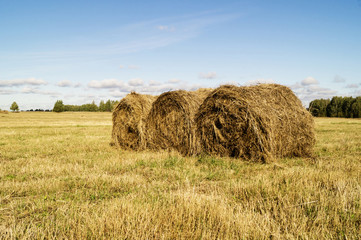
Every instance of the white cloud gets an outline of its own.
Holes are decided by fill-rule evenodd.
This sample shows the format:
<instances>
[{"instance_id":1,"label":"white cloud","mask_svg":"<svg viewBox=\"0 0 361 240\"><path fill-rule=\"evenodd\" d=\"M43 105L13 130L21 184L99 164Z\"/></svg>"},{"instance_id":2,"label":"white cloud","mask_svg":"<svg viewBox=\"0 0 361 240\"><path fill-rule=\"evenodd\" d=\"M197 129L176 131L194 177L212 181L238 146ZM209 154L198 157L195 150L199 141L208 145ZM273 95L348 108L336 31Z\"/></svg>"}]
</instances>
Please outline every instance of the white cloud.
<instances>
[{"instance_id":1,"label":"white cloud","mask_svg":"<svg viewBox=\"0 0 361 240\"><path fill-rule=\"evenodd\" d=\"M319 85L312 85L310 86L306 86L303 88L299 90L296 90L296 92L302 93L310 95L315 94L319 95L322 94L326 95L335 94L338 92L329 88L320 87Z\"/></svg>"},{"instance_id":2,"label":"white cloud","mask_svg":"<svg viewBox=\"0 0 361 240\"><path fill-rule=\"evenodd\" d=\"M201 73L199 74L199 78L204 79L213 79L217 78L217 76L216 72L210 72L208 73Z\"/></svg>"},{"instance_id":3,"label":"white cloud","mask_svg":"<svg viewBox=\"0 0 361 240\"><path fill-rule=\"evenodd\" d=\"M346 82L346 80L342 77L338 75L337 74L334 78L333 82L339 83Z\"/></svg>"},{"instance_id":4,"label":"white cloud","mask_svg":"<svg viewBox=\"0 0 361 240\"><path fill-rule=\"evenodd\" d=\"M33 88L29 87L25 87L20 91L23 93L27 93L25 94L32 93L36 93L37 90Z\"/></svg>"},{"instance_id":5,"label":"white cloud","mask_svg":"<svg viewBox=\"0 0 361 240\"><path fill-rule=\"evenodd\" d=\"M92 81L88 83L88 87L93 88L113 88L124 87L124 83L121 81L116 80L118 79L105 79L100 81L94 80L92 80Z\"/></svg>"},{"instance_id":6,"label":"white cloud","mask_svg":"<svg viewBox=\"0 0 361 240\"><path fill-rule=\"evenodd\" d=\"M8 89L0 89L0 94L3 95L8 95L16 93L15 91Z\"/></svg>"},{"instance_id":7,"label":"white cloud","mask_svg":"<svg viewBox=\"0 0 361 240\"><path fill-rule=\"evenodd\" d=\"M151 80L149 82L149 86L157 86L161 85L161 83L157 81Z\"/></svg>"},{"instance_id":8,"label":"white cloud","mask_svg":"<svg viewBox=\"0 0 361 240\"><path fill-rule=\"evenodd\" d=\"M295 83L296 87L291 87L295 94L298 96L305 106L308 106L309 102L315 99L318 99L322 98L326 99L331 98L336 95L337 95L337 91L329 88L325 88L320 86L318 84L302 85L298 84L300 83Z\"/></svg>"},{"instance_id":9,"label":"white cloud","mask_svg":"<svg viewBox=\"0 0 361 240\"><path fill-rule=\"evenodd\" d=\"M171 79L167 82L173 84L181 83L180 82L182 81L178 79Z\"/></svg>"},{"instance_id":10,"label":"white cloud","mask_svg":"<svg viewBox=\"0 0 361 240\"><path fill-rule=\"evenodd\" d=\"M360 86L357 84L349 84L345 87L348 88L357 88Z\"/></svg>"},{"instance_id":11,"label":"white cloud","mask_svg":"<svg viewBox=\"0 0 361 240\"><path fill-rule=\"evenodd\" d=\"M146 86L139 89L138 91L150 94L157 95L158 95L164 92L178 90L184 90L191 91L196 90L202 87L200 84L195 84L189 85L186 83L181 83L177 84L173 83L161 83L160 85L152 86Z\"/></svg>"},{"instance_id":12,"label":"white cloud","mask_svg":"<svg viewBox=\"0 0 361 240\"><path fill-rule=\"evenodd\" d=\"M26 79L22 79L4 80L0 81L0 86L12 86L29 85L45 85L48 83L41 79L32 78L28 78Z\"/></svg>"},{"instance_id":13,"label":"white cloud","mask_svg":"<svg viewBox=\"0 0 361 240\"><path fill-rule=\"evenodd\" d=\"M127 93L119 91L120 90L115 90L117 91L111 91L109 92L110 96L117 98L121 98L125 97Z\"/></svg>"},{"instance_id":14,"label":"white cloud","mask_svg":"<svg viewBox=\"0 0 361 240\"><path fill-rule=\"evenodd\" d=\"M301 81L301 83L304 87L305 86L311 85L318 84L318 81L312 77L308 77L304 79Z\"/></svg>"},{"instance_id":15,"label":"white cloud","mask_svg":"<svg viewBox=\"0 0 361 240\"><path fill-rule=\"evenodd\" d=\"M238 82L234 81L226 81L221 83L223 84L221 85L231 85L240 86L240 84Z\"/></svg>"},{"instance_id":16,"label":"white cloud","mask_svg":"<svg viewBox=\"0 0 361 240\"><path fill-rule=\"evenodd\" d=\"M125 67L123 65L119 65L119 68L122 69Z\"/></svg>"},{"instance_id":17,"label":"white cloud","mask_svg":"<svg viewBox=\"0 0 361 240\"><path fill-rule=\"evenodd\" d=\"M272 79L257 79L255 80L251 80L246 82L245 85L247 86L260 84L264 83L271 84L276 82Z\"/></svg>"},{"instance_id":18,"label":"white cloud","mask_svg":"<svg viewBox=\"0 0 361 240\"><path fill-rule=\"evenodd\" d=\"M82 84L81 83L77 83L73 85L75 86L73 87L77 88L82 86Z\"/></svg>"},{"instance_id":19,"label":"white cloud","mask_svg":"<svg viewBox=\"0 0 361 240\"><path fill-rule=\"evenodd\" d=\"M298 82L294 84L289 86L290 88L294 90L299 89L304 87Z\"/></svg>"},{"instance_id":20,"label":"white cloud","mask_svg":"<svg viewBox=\"0 0 361 240\"><path fill-rule=\"evenodd\" d=\"M59 82L58 81L57 86L62 87L68 87L72 86L72 85L71 81L67 80L64 80Z\"/></svg>"},{"instance_id":21,"label":"white cloud","mask_svg":"<svg viewBox=\"0 0 361 240\"><path fill-rule=\"evenodd\" d=\"M142 86L144 85L144 81L143 80L139 78L134 78L136 79L132 79L128 81L128 83L129 85L134 87L135 86Z\"/></svg>"},{"instance_id":22,"label":"white cloud","mask_svg":"<svg viewBox=\"0 0 361 240\"><path fill-rule=\"evenodd\" d=\"M48 91L41 90L37 88L27 87L28 86L24 87L21 91L21 93L28 94L34 94L47 95L52 96L54 97L62 95L58 92Z\"/></svg>"},{"instance_id":23,"label":"white cloud","mask_svg":"<svg viewBox=\"0 0 361 240\"><path fill-rule=\"evenodd\" d=\"M141 79L133 79L128 82L128 85L125 86L121 88L109 90L109 94L114 97L123 97L128 93L132 91L145 94L158 95L164 92L176 90L181 90L181 89L190 91L195 90L203 86L196 84L189 85L186 83L171 83L167 82L165 83L161 83L153 81L150 81L148 85L145 85ZM133 83L129 84L130 81L134 81Z\"/></svg>"}]
</instances>

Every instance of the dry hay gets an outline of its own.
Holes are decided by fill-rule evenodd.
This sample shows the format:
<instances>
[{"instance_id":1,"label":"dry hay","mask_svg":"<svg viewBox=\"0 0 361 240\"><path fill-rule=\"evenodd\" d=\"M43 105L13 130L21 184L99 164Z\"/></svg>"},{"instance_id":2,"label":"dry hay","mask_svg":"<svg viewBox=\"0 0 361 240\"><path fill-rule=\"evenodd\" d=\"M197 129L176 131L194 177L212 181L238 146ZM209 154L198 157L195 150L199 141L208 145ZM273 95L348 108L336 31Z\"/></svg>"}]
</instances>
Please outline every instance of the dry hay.
<instances>
[{"instance_id":1,"label":"dry hay","mask_svg":"<svg viewBox=\"0 0 361 240\"><path fill-rule=\"evenodd\" d=\"M261 84L256 86L244 87L238 87L230 85L221 86L213 91L204 101L200 107L196 116L197 134L204 152L214 155L235 157L260 162L267 162L272 161L275 157L294 156L311 156L313 147L315 140L313 119L309 112L303 107L301 102L290 89L284 86L275 84Z\"/></svg>"},{"instance_id":2,"label":"dry hay","mask_svg":"<svg viewBox=\"0 0 361 240\"><path fill-rule=\"evenodd\" d=\"M113 109L113 115L112 144L113 144L123 149L141 150L145 149L146 145L145 126L145 120L151 108L153 102L156 98L155 96L138 94L139 93L132 92L122 99L117 106Z\"/></svg>"},{"instance_id":3,"label":"dry hay","mask_svg":"<svg viewBox=\"0 0 361 240\"><path fill-rule=\"evenodd\" d=\"M154 103L153 102L152 108L147 118L146 125L148 141L148 147L154 150L161 149L176 150L185 156L189 156L195 154L199 151L200 146L199 142L196 138L196 126L194 120L195 115L200 105L206 97L211 91L211 89L200 89L196 91L189 91L181 90L166 92L160 95Z\"/></svg>"},{"instance_id":4,"label":"dry hay","mask_svg":"<svg viewBox=\"0 0 361 240\"><path fill-rule=\"evenodd\" d=\"M0 110L0 113L4 114L8 114L9 112L6 110Z\"/></svg>"}]
</instances>

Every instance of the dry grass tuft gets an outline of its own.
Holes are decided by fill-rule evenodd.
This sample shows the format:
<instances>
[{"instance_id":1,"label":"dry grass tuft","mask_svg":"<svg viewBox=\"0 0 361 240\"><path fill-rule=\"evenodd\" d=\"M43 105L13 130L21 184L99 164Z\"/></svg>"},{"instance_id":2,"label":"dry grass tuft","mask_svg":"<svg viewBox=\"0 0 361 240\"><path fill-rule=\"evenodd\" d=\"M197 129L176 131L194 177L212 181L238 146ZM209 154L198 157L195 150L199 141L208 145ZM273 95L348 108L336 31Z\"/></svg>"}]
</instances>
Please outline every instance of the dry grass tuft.
<instances>
[{"instance_id":1,"label":"dry grass tuft","mask_svg":"<svg viewBox=\"0 0 361 240\"><path fill-rule=\"evenodd\" d=\"M141 150L145 149L146 145L145 126L145 120L151 108L153 102L156 98L155 96L138 94L139 93L132 92L122 99L119 103L115 108L113 112L113 119L112 140L115 145L123 149Z\"/></svg>"},{"instance_id":2,"label":"dry grass tuft","mask_svg":"<svg viewBox=\"0 0 361 240\"><path fill-rule=\"evenodd\" d=\"M196 91L186 91L182 90L166 92L160 95L153 104L146 121L146 125L148 140L148 147L151 149L173 149L178 151L185 156L189 156L198 153L200 149L200 144L196 137L196 126L194 120L195 115L200 105L206 97L211 91L211 89L200 89Z\"/></svg>"},{"instance_id":3,"label":"dry grass tuft","mask_svg":"<svg viewBox=\"0 0 361 240\"><path fill-rule=\"evenodd\" d=\"M10 113L6 110L0 110L0 114L7 114Z\"/></svg>"},{"instance_id":4,"label":"dry grass tuft","mask_svg":"<svg viewBox=\"0 0 361 240\"><path fill-rule=\"evenodd\" d=\"M238 87L230 85L221 86L213 91L204 101L200 107L196 117L197 129L197 133L201 142L203 150L210 154L221 156L227 156L246 159L261 162L269 162L276 157L311 156L314 143L315 143L314 126L314 122L312 117L307 110L303 107L301 102L288 87L275 84L259 84L261 85L246 87Z\"/></svg>"}]
</instances>

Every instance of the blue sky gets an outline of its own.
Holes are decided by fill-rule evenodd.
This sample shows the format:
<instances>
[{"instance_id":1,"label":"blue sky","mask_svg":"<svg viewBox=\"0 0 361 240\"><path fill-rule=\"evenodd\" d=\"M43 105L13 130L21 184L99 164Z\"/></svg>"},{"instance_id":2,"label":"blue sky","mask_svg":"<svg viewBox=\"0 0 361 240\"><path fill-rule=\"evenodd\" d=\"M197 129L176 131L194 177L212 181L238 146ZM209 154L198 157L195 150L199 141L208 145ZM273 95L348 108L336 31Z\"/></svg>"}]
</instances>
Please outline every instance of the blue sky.
<instances>
[{"instance_id":1,"label":"blue sky","mask_svg":"<svg viewBox=\"0 0 361 240\"><path fill-rule=\"evenodd\" d=\"M237 1L172 0L164 1L82 1L18 1L0 0L0 109L8 109L13 101L17 102L21 110L36 108L51 109L58 98L66 104L80 104L109 99L119 100L131 91L152 94L178 89L192 90L201 87L214 87L228 83L247 85L262 82L272 82L290 86L306 106L310 100L335 96L361 96L361 0L271 1L267 0Z\"/></svg>"}]
</instances>

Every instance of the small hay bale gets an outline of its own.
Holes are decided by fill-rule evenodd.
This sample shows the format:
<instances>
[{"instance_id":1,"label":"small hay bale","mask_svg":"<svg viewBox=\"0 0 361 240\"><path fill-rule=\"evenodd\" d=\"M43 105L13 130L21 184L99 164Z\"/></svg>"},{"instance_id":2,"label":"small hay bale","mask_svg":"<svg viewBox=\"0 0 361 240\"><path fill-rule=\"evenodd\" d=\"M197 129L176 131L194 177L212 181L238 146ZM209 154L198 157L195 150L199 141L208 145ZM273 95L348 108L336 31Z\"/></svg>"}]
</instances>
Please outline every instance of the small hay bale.
<instances>
[{"instance_id":1,"label":"small hay bale","mask_svg":"<svg viewBox=\"0 0 361 240\"><path fill-rule=\"evenodd\" d=\"M161 149L176 150L185 156L195 155L199 150L200 146L199 142L196 138L196 126L194 120L195 114L203 101L211 90L202 88L196 91L187 91L183 90L171 91L161 94L153 104L150 112L147 118L146 125L148 142L147 143L148 148L155 150Z\"/></svg>"},{"instance_id":2,"label":"small hay bale","mask_svg":"<svg viewBox=\"0 0 361 240\"><path fill-rule=\"evenodd\" d=\"M229 85L222 86L214 90L204 101L200 107L195 119L197 126L197 136L200 140L201 146L203 151L212 155L236 157L258 162L270 162L276 157L295 156L300 157L304 156L307 157L312 155L315 139L313 118L307 110L303 107L301 102L290 89L284 86L276 84L261 84L256 86L244 87L240 87Z\"/></svg>"},{"instance_id":3,"label":"small hay bale","mask_svg":"<svg viewBox=\"0 0 361 240\"><path fill-rule=\"evenodd\" d=\"M156 98L155 96L138 94L139 93L132 92L122 99L115 108L114 107L112 121L113 119L112 141L111 145L115 145L123 149L142 150L146 148L145 124L145 120L151 108L152 104Z\"/></svg>"}]
</instances>

